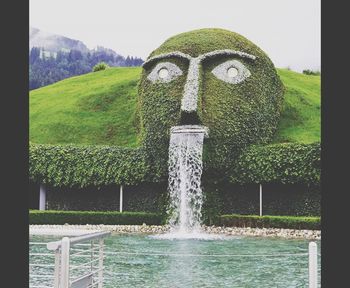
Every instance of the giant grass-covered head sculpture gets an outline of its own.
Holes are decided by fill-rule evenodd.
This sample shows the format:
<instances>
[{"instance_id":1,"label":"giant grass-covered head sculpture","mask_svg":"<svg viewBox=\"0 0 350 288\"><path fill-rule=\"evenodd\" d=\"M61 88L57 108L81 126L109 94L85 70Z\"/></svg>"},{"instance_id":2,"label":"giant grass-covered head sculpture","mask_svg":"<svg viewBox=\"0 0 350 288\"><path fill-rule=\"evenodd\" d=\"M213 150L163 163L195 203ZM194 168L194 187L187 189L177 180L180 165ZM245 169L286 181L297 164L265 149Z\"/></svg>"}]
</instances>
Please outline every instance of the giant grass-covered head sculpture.
<instances>
[{"instance_id":1,"label":"giant grass-covered head sculpture","mask_svg":"<svg viewBox=\"0 0 350 288\"><path fill-rule=\"evenodd\" d=\"M200 124L209 128L209 137L206 141L204 159L210 168L224 168L232 162L239 151L249 144L267 143L275 132L279 117L283 98L283 86L269 57L257 46L239 34L221 29L201 29L180 34L170 38L157 49L152 52L144 64L139 87L139 113L143 142L152 163L156 168L167 169L167 164L170 127L178 125Z\"/></svg>"}]
</instances>

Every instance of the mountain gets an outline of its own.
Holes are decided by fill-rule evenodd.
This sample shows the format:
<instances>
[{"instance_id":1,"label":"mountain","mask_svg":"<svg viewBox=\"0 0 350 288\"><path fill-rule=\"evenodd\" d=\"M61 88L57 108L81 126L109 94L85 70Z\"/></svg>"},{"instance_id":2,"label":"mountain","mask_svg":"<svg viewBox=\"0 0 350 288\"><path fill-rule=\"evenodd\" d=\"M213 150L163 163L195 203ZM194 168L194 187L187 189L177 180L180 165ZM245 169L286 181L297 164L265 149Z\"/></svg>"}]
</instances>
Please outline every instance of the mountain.
<instances>
[{"instance_id":1,"label":"mountain","mask_svg":"<svg viewBox=\"0 0 350 288\"><path fill-rule=\"evenodd\" d=\"M84 53L90 52L89 50L83 42L59 35L58 35L43 31L33 27L30 27L29 44L30 49L34 47L44 48L45 51L53 52L57 53L59 51L64 51L68 52L71 50L78 50Z\"/></svg>"},{"instance_id":2,"label":"mountain","mask_svg":"<svg viewBox=\"0 0 350 288\"><path fill-rule=\"evenodd\" d=\"M138 146L138 122L136 114L137 100L137 85L141 72L141 67L117 67L102 71L89 73L84 75L69 78L51 85L34 90L30 92L29 105L30 110L29 121L29 134L31 142L45 144L65 144L70 143L91 145L95 144L134 147ZM274 143L290 142L309 143L320 141L320 76L310 76L283 69L276 69L286 89L284 104L279 127L275 136Z\"/></svg>"},{"instance_id":3,"label":"mountain","mask_svg":"<svg viewBox=\"0 0 350 288\"><path fill-rule=\"evenodd\" d=\"M111 66L116 66L129 67L142 65L143 61L142 58L130 56L125 57L108 48L98 46L94 49L88 49L86 45L81 41L43 31L32 26L30 29L29 54L29 89L31 90L54 83L61 80L72 76L84 74L90 72L95 65L100 62L104 62Z\"/></svg>"}]
</instances>

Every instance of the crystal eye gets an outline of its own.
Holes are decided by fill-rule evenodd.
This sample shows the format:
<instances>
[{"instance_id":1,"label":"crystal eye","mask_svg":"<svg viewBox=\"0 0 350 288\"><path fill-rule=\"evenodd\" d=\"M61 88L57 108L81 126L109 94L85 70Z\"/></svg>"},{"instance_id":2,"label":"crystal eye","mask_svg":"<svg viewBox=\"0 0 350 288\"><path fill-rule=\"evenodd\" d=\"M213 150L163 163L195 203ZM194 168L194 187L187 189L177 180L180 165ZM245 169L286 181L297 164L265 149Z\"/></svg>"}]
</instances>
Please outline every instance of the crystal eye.
<instances>
[{"instance_id":1,"label":"crystal eye","mask_svg":"<svg viewBox=\"0 0 350 288\"><path fill-rule=\"evenodd\" d=\"M236 68L232 67L230 67L227 71L227 75L229 78L233 78L237 76L238 74L238 70Z\"/></svg>"},{"instance_id":2,"label":"crystal eye","mask_svg":"<svg viewBox=\"0 0 350 288\"><path fill-rule=\"evenodd\" d=\"M169 75L168 69L164 68L161 68L158 72L159 78L164 79Z\"/></svg>"},{"instance_id":3,"label":"crystal eye","mask_svg":"<svg viewBox=\"0 0 350 288\"><path fill-rule=\"evenodd\" d=\"M219 79L225 82L233 84L237 84L242 82L243 81L251 75L250 71L240 62L236 60L229 60L219 65L215 68L211 72Z\"/></svg>"},{"instance_id":4,"label":"crystal eye","mask_svg":"<svg viewBox=\"0 0 350 288\"><path fill-rule=\"evenodd\" d=\"M159 63L156 65L148 76L147 79L154 83L158 81L160 82L167 83L171 81L179 76L183 74L183 73L180 68L176 65L172 63L168 62L162 62L164 63Z\"/></svg>"}]
</instances>

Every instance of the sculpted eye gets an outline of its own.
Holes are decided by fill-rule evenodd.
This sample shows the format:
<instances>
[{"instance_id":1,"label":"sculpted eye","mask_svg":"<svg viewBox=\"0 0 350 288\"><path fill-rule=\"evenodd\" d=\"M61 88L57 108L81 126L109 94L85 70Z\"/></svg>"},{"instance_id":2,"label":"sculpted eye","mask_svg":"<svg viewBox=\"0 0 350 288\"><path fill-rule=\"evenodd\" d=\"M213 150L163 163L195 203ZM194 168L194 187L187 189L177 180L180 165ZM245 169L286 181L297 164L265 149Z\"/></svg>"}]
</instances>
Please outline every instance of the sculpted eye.
<instances>
[{"instance_id":1,"label":"sculpted eye","mask_svg":"<svg viewBox=\"0 0 350 288\"><path fill-rule=\"evenodd\" d=\"M162 62L164 63L159 63L156 65L148 76L147 79L154 83L158 81L160 82L167 83L171 81L179 76L183 74L183 73L180 68L176 65L172 63L168 62Z\"/></svg>"},{"instance_id":2,"label":"sculpted eye","mask_svg":"<svg viewBox=\"0 0 350 288\"><path fill-rule=\"evenodd\" d=\"M225 82L233 84L237 84L243 81L251 75L250 71L240 62L236 60L229 60L219 65L215 68L211 72L219 79Z\"/></svg>"}]
</instances>

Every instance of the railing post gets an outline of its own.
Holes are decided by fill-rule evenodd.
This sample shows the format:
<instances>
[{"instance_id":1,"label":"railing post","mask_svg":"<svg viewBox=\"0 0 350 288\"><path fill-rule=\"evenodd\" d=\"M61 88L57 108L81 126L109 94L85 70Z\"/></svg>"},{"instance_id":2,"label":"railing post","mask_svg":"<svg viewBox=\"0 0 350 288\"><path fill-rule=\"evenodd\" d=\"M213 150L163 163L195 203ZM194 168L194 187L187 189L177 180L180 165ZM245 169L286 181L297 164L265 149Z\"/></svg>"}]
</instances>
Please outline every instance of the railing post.
<instances>
[{"instance_id":1,"label":"railing post","mask_svg":"<svg viewBox=\"0 0 350 288\"><path fill-rule=\"evenodd\" d=\"M69 288L69 266L70 246L70 240L68 237L64 237L62 240L61 249L61 267L60 284L60 288Z\"/></svg>"},{"instance_id":2,"label":"railing post","mask_svg":"<svg viewBox=\"0 0 350 288\"><path fill-rule=\"evenodd\" d=\"M119 212L122 212L123 210L123 185L120 185L120 205Z\"/></svg>"},{"instance_id":3,"label":"railing post","mask_svg":"<svg viewBox=\"0 0 350 288\"><path fill-rule=\"evenodd\" d=\"M61 250L57 249L55 251L55 260L54 277L54 288L59 288L60 266L60 251Z\"/></svg>"},{"instance_id":4,"label":"railing post","mask_svg":"<svg viewBox=\"0 0 350 288\"><path fill-rule=\"evenodd\" d=\"M309 245L309 288L317 288L317 244L314 242L310 242Z\"/></svg>"},{"instance_id":5,"label":"railing post","mask_svg":"<svg viewBox=\"0 0 350 288\"><path fill-rule=\"evenodd\" d=\"M102 237L99 241L99 264L98 281L98 288L102 288L103 286L103 263L104 251L103 253L104 240Z\"/></svg>"},{"instance_id":6,"label":"railing post","mask_svg":"<svg viewBox=\"0 0 350 288\"><path fill-rule=\"evenodd\" d=\"M40 188L39 201L39 210L45 210L46 208L46 187L42 184L40 184Z\"/></svg>"},{"instance_id":7,"label":"railing post","mask_svg":"<svg viewBox=\"0 0 350 288\"><path fill-rule=\"evenodd\" d=\"M260 210L259 215L262 216L262 184L259 184L259 189L260 187L259 192L259 204Z\"/></svg>"},{"instance_id":8,"label":"railing post","mask_svg":"<svg viewBox=\"0 0 350 288\"><path fill-rule=\"evenodd\" d=\"M94 240L91 240L90 242L91 248L90 259L91 263L90 266L90 270L92 273L94 269L93 265L94 255Z\"/></svg>"}]
</instances>

